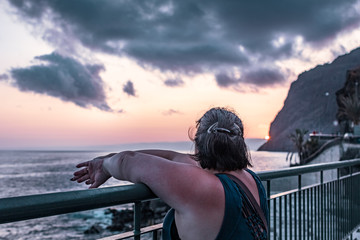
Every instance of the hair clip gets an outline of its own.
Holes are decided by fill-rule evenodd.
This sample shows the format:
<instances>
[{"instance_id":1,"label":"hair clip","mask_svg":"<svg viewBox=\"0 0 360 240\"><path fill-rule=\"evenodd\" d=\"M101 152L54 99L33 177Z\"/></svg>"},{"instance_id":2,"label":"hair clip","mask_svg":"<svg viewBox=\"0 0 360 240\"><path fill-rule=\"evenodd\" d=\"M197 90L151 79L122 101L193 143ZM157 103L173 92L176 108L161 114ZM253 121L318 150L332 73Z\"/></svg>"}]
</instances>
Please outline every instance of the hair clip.
<instances>
[{"instance_id":1,"label":"hair clip","mask_svg":"<svg viewBox=\"0 0 360 240\"><path fill-rule=\"evenodd\" d=\"M209 133L213 133L220 132L231 133L231 131L230 130L225 128L220 128L216 126L218 126L218 122L217 122L213 124L207 129L208 134Z\"/></svg>"},{"instance_id":2,"label":"hair clip","mask_svg":"<svg viewBox=\"0 0 360 240\"><path fill-rule=\"evenodd\" d=\"M214 127L215 129L218 125L218 122L216 122L210 126L207 130L207 133L213 133L214 131Z\"/></svg>"}]
</instances>

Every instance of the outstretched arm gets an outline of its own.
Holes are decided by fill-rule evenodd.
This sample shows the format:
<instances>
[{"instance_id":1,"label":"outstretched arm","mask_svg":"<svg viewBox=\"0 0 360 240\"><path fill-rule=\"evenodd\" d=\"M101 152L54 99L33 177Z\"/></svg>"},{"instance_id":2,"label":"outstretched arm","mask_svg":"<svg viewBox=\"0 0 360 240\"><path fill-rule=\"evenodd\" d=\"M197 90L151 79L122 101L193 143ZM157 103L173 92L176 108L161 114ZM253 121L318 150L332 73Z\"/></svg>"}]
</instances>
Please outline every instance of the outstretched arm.
<instances>
[{"instance_id":1,"label":"outstretched arm","mask_svg":"<svg viewBox=\"0 0 360 240\"><path fill-rule=\"evenodd\" d=\"M125 151L104 159L99 158L79 164L77 167L86 167L74 173L73 181L84 182L91 184L90 188L95 188L99 186L112 176L117 179L121 180L125 180L136 183L143 183L150 187L153 192L171 206L178 210L186 206L188 201L204 204L214 197L214 188L219 187L219 182L214 175L192 164L186 164L174 161L169 161L165 158L140 152ZM222 188L220 183L220 190Z\"/></svg>"},{"instance_id":2,"label":"outstretched arm","mask_svg":"<svg viewBox=\"0 0 360 240\"><path fill-rule=\"evenodd\" d=\"M97 157L93 160L81 163L75 166L79 168L85 167L84 168L74 173L74 177L70 180L80 182L78 183L84 182L88 185L91 185L90 188L96 188L104 183L112 176L118 179L124 180L128 180L121 177L125 175L119 172L120 170L121 156L126 155L134 155L138 154L144 158L156 157L163 160L169 160L175 162L188 164L198 166L198 164L190 155L168 150L148 149L150 150L126 151L118 153L111 153L107 155Z\"/></svg>"},{"instance_id":3,"label":"outstretched arm","mask_svg":"<svg viewBox=\"0 0 360 240\"><path fill-rule=\"evenodd\" d=\"M156 156L169 160L176 162L183 163L185 163L193 165L198 166L198 164L189 154L185 154L169 150L161 150L155 149L151 149L149 150L142 150L136 151L134 152L142 153L150 155Z\"/></svg>"},{"instance_id":4,"label":"outstretched arm","mask_svg":"<svg viewBox=\"0 0 360 240\"><path fill-rule=\"evenodd\" d=\"M147 150L142 150L132 151L135 152L142 153L150 155L156 156L169 160L177 162L190 164L198 166L198 163L192 158L190 154L185 154L174 151L169 150L149 149L145 149ZM117 154L118 153L111 153L105 156L100 156L96 158L101 158L105 159L106 158L111 157Z\"/></svg>"}]
</instances>

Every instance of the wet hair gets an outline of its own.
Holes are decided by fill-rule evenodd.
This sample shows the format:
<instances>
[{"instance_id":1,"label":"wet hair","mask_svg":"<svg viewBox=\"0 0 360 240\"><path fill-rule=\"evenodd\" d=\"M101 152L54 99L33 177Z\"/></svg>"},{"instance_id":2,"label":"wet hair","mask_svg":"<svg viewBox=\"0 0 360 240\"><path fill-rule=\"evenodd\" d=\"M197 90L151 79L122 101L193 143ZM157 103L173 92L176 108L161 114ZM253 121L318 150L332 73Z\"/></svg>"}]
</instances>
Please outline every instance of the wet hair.
<instances>
[{"instance_id":1,"label":"wet hair","mask_svg":"<svg viewBox=\"0 0 360 240\"><path fill-rule=\"evenodd\" d=\"M230 171L243 169L249 166L252 166L250 162L250 155L248 152L243 135L243 124L239 117L231 110L224 108L212 108L205 113L196 123L196 127L197 131L193 140L195 144L196 151L193 156L195 160L199 162L202 168L218 170L219 171Z\"/></svg>"}]
</instances>

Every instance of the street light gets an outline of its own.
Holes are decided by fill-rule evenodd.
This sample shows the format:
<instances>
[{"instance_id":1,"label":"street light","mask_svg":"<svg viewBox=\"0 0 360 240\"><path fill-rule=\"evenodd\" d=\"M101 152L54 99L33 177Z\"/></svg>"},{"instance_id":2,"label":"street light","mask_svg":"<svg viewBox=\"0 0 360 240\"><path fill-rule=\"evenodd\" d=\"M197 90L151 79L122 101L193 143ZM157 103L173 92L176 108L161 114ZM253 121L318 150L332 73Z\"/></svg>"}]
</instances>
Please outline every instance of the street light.
<instances>
[{"instance_id":1,"label":"street light","mask_svg":"<svg viewBox=\"0 0 360 240\"><path fill-rule=\"evenodd\" d=\"M326 98L324 115L322 119L323 121L325 119L326 121L326 116L328 104L328 98L327 97L331 94L329 92L325 92L324 95ZM320 123L323 125L321 126L323 129L321 130L325 130L324 129L324 123Z\"/></svg>"}]
</instances>

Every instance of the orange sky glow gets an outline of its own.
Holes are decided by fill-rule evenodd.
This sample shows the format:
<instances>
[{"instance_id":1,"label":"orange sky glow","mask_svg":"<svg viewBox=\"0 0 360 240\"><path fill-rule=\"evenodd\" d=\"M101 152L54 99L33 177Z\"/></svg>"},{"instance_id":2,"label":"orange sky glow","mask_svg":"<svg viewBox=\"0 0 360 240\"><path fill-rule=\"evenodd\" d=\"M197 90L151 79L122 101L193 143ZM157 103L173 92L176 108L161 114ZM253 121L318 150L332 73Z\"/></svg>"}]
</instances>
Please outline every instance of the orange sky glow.
<instances>
[{"instance_id":1,"label":"orange sky glow","mask_svg":"<svg viewBox=\"0 0 360 240\"><path fill-rule=\"evenodd\" d=\"M246 138L263 138L268 135L270 124L282 107L290 86L300 73L321 64L330 62L340 55L348 52L360 46L360 31L358 27L346 28L333 35L331 39L326 38L319 44L308 41L300 33L292 35L276 32L269 44L278 52L287 44L291 44L292 55L266 60L260 55L254 54L241 44L236 47L238 53L248 58L249 66L226 65L216 66L217 58L200 70L172 70L172 66L164 61L160 63L145 58L149 55L141 55L143 59L137 55L113 54L99 48L94 50L86 47L76 35L67 35L56 42L49 37L49 31L37 28L14 14L15 10L9 3L0 12L0 26L2 30L0 50L0 97L2 101L0 105L0 149L22 149L41 148L48 149L66 147L121 144L125 143L150 142L187 141L189 128L194 127L196 121L211 107L228 107L234 109L244 122ZM84 66L86 62L103 66L96 77L101 78L105 99L101 99L110 110L105 110L95 101L86 106L81 106L85 100L79 98L67 100L66 97L37 90L23 90L12 73L17 69L24 69L31 66L46 67L46 63L37 56L50 58L52 52L58 52L64 61L71 57ZM284 80L280 77L269 84L256 77L256 72L247 71L246 67L254 68L259 64L259 69L283 74ZM126 48L126 44L119 40L118 42L105 42L106 46L121 50ZM166 86L165 81L169 79L176 80L182 79L179 86ZM125 93L124 86L127 82L133 84L134 93ZM245 82L244 77L253 77L258 83ZM220 34L208 36L221 41ZM356 12L360 9L360 4L356 4ZM221 76L229 82L220 81ZM157 47L155 39L152 43ZM189 67L184 60L184 66Z\"/></svg>"}]
</instances>

